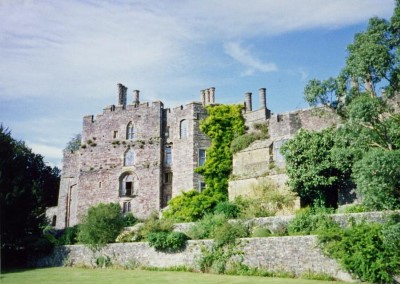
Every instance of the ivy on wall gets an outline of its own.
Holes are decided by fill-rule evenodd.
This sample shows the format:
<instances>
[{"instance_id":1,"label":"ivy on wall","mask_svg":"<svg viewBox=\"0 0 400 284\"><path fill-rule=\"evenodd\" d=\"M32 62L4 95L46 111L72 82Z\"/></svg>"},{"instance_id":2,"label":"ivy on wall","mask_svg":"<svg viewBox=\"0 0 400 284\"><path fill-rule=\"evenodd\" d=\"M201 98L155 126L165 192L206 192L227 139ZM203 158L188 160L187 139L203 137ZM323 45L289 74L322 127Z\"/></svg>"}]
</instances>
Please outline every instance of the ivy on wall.
<instances>
[{"instance_id":1,"label":"ivy on wall","mask_svg":"<svg viewBox=\"0 0 400 284\"><path fill-rule=\"evenodd\" d=\"M207 107L208 117L200 123L200 130L207 135L211 140L211 145L207 150L207 159L204 165L196 169L196 172L203 175L206 185L206 189L200 193L196 191L190 191L174 198L169 203L169 209L164 212L164 217L171 218L181 221L194 221L199 219L205 214L212 211L218 202L227 200L228 196L228 184L229 176L232 170L232 154L230 148L233 139L245 133L244 119L242 115L242 105L218 105Z\"/></svg>"}]
</instances>

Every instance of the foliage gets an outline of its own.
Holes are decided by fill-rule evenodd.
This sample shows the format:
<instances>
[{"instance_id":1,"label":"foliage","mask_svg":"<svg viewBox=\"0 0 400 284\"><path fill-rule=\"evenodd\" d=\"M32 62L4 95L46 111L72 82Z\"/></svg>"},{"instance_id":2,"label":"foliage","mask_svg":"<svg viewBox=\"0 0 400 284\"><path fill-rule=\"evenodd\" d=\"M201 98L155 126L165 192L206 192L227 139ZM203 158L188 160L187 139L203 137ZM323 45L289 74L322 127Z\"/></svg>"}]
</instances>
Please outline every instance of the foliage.
<instances>
[{"instance_id":1,"label":"foliage","mask_svg":"<svg viewBox=\"0 0 400 284\"><path fill-rule=\"evenodd\" d=\"M98 249L105 245L114 241L122 229L124 224L120 206L116 203L112 203L106 204L101 203L97 205L89 208L87 214L79 226L78 237L78 241L89 246L92 249Z\"/></svg>"},{"instance_id":2,"label":"foliage","mask_svg":"<svg viewBox=\"0 0 400 284\"><path fill-rule=\"evenodd\" d=\"M168 209L162 213L165 218L172 219L177 221L188 222L194 221L199 219L206 214L211 212L218 202L218 200L212 196L193 190L187 192L183 192L179 195L175 197L170 200Z\"/></svg>"},{"instance_id":3,"label":"foliage","mask_svg":"<svg viewBox=\"0 0 400 284\"><path fill-rule=\"evenodd\" d=\"M109 256L105 255L107 256L100 255L102 256L97 257L96 259L96 263L97 267L105 268L108 267L112 266L112 262Z\"/></svg>"},{"instance_id":4,"label":"foliage","mask_svg":"<svg viewBox=\"0 0 400 284\"><path fill-rule=\"evenodd\" d=\"M201 220L197 221L194 225L189 228L188 235L193 239L207 239L214 238L214 233L216 229L217 228L221 226L225 223L228 222L227 216L223 214L206 214Z\"/></svg>"},{"instance_id":5,"label":"foliage","mask_svg":"<svg viewBox=\"0 0 400 284\"><path fill-rule=\"evenodd\" d=\"M400 223L388 223L383 225L376 223L369 223L362 222L343 229L338 228L329 230L321 231L319 236L319 240L325 251L329 255L339 260L341 264L345 269L358 277L363 281L368 281L376 283L392 283L394 275L400 273L400 250L399 243L395 241L398 236L399 231L398 226Z\"/></svg>"},{"instance_id":6,"label":"foliage","mask_svg":"<svg viewBox=\"0 0 400 284\"><path fill-rule=\"evenodd\" d=\"M18 141L11 137L11 132L0 124L0 193L1 227L0 231L1 235L1 242L2 266L19 265L25 260L23 254L27 253L28 244L32 244L30 246L43 235L42 230L46 226L47 222L44 215L46 207L57 205L60 172L59 168L47 166L41 155L34 154L25 144L23 141Z\"/></svg>"},{"instance_id":7,"label":"foliage","mask_svg":"<svg viewBox=\"0 0 400 284\"><path fill-rule=\"evenodd\" d=\"M172 252L180 251L181 250L185 248L186 242L188 238L184 233L180 232L168 232L158 231L160 232L156 232L150 233L147 237L147 242L148 240L150 246L155 247L156 250Z\"/></svg>"},{"instance_id":8,"label":"foliage","mask_svg":"<svg viewBox=\"0 0 400 284\"><path fill-rule=\"evenodd\" d=\"M144 225L139 228L139 232L141 236L145 239L150 233L159 232L172 232L174 227L174 222L170 219L159 219L157 213L153 213L143 224Z\"/></svg>"},{"instance_id":9,"label":"foliage","mask_svg":"<svg viewBox=\"0 0 400 284\"><path fill-rule=\"evenodd\" d=\"M130 212L126 213L123 217L123 226L126 227L134 226L138 221L138 219Z\"/></svg>"},{"instance_id":10,"label":"foliage","mask_svg":"<svg viewBox=\"0 0 400 284\"><path fill-rule=\"evenodd\" d=\"M239 238L243 238L249 236L249 231L246 225L239 221L237 222L226 222L220 226L216 227L215 231L214 232L214 242L215 246L221 247L228 244L234 245L236 243L236 239Z\"/></svg>"},{"instance_id":11,"label":"foliage","mask_svg":"<svg viewBox=\"0 0 400 284\"><path fill-rule=\"evenodd\" d=\"M339 225L327 214L333 211L325 208L305 208L297 212L294 218L289 222L288 227L288 231L289 235L302 235L317 234L327 230L339 228Z\"/></svg>"},{"instance_id":12,"label":"foliage","mask_svg":"<svg viewBox=\"0 0 400 284\"><path fill-rule=\"evenodd\" d=\"M238 205L234 203L228 201L224 201L217 204L214 210L214 214L223 214L228 218L233 219L237 218L240 212L240 209Z\"/></svg>"},{"instance_id":13,"label":"foliage","mask_svg":"<svg viewBox=\"0 0 400 284\"><path fill-rule=\"evenodd\" d=\"M71 138L71 139L67 144L65 150L67 150L71 152L72 153L79 150L81 146L81 134L76 134L75 136Z\"/></svg>"},{"instance_id":14,"label":"foliage","mask_svg":"<svg viewBox=\"0 0 400 284\"><path fill-rule=\"evenodd\" d=\"M271 236L272 233L271 232L268 228L260 227L255 227L252 229L251 236L252 237L256 237L254 238L263 237L267 237Z\"/></svg>"},{"instance_id":15,"label":"foliage","mask_svg":"<svg viewBox=\"0 0 400 284\"><path fill-rule=\"evenodd\" d=\"M200 129L211 139L211 145L207 150L207 159L204 165L196 169L196 172L203 175L206 185L206 189L200 193L194 191L182 192L182 194L170 200L168 210L164 211L164 217L180 221L194 221L199 219L206 214L212 212L214 208L219 202L227 200L228 194L228 181L232 168L232 155L230 151L230 146L233 139L238 136L244 134L244 120L241 111L243 106L239 105L216 105L216 106L207 106L208 116L205 120L201 121Z\"/></svg>"},{"instance_id":16,"label":"foliage","mask_svg":"<svg viewBox=\"0 0 400 284\"><path fill-rule=\"evenodd\" d=\"M353 173L357 187L357 191L362 198L363 203L368 209L377 210L397 209L400 208L400 150L392 151L377 149L372 149L359 161L354 164L354 173Z\"/></svg>"},{"instance_id":17,"label":"foliage","mask_svg":"<svg viewBox=\"0 0 400 284\"><path fill-rule=\"evenodd\" d=\"M234 154L246 148L255 141L258 140L260 135L259 135L255 133L247 133L245 134L244 134L235 138L232 142L230 148L231 152Z\"/></svg>"},{"instance_id":18,"label":"foliage","mask_svg":"<svg viewBox=\"0 0 400 284\"><path fill-rule=\"evenodd\" d=\"M336 213L342 213L346 214L353 213L359 213L366 212L368 211L364 205L360 204L347 204L349 205L342 206L338 208Z\"/></svg>"},{"instance_id":19,"label":"foliage","mask_svg":"<svg viewBox=\"0 0 400 284\"><path fill-rule=\"evenodd\" d=\"M318 132L312 132L305 130L300 130L296 136L287 142L281 147L281 151L285 158L287 173L289 177L289 185L303 200L307 204L314 204L326 206L336 206L336 200L329 200L329 196L335 196L337 189L345 186L349 173L338 165L332 154L332 150L335 144L335 132L333 128L329 128Z\"/></svg>"},{"instance_id":20,"label":"foliage","mask_svg":"<svg viewBox=\"0 0 400 284\"><path fill-rule=\"evenodd\" d=\"M400 2L396 0L396 6L392 18L388 21L384 19L375 18L371 18L368 24L366 31L358 33L354 36L354 41L347 48L348 55L346 60L346 64L337 78L330 78L327 80L321 81L314 79L309 82L305 89L305 98L311 105L322 104L326 104L335 100L339 100L340 104L346 104L348 99L361 92L365 92L371 97L376 97L376 84L383 85L387 94L392 95L399 90L400 84L400 55L399 42ZM351 80L351 87L348 86ZM360 89L360 83L363 85Z\"/></svg>"},{"instance_id":21,"label":"foliage","mask_svg":"<svg viewBox=\"0 0 400 284\"><path fill-rule=\"evenodd\" d=\"M289 191L285 192L285 189L281 190L278 189L278 185L273 182L269 181L263 181L258 185L250 189L252 193L245 197L243 196L239 196L235 199L234 203L239 207L240 211L239 216L243 218L266 217L273 216L279 211L284 209L293 207L296 195Z\"/></svg>"},{"instance_id":22,"label":"foliage","mask_svg":"<svg viewBox=\"0 0 400 284\"><path fill-rule=\"evenodd\" d=\"M245 130L244 123L244 119L242 115L242 105L216 105L218 106L207 106L208 116L205 120L201 121L200 127L201 131L207 135L211 140L211 145L207 150L207 159L204 165L195 170L197 172L203 175L207 187L203 194L215 196L217 200L223 200L227 199L228 179L232 169L232 155L230 151L231 142L235 138L243 134Z\"/></svg>"},{"instance_id":23,"label":"foliage","mask_svg":"<svg viewBox=\"0 0 400 284\"><path fill-rule=\"evenodd\" d=\"M78 226L73 226L75 227L68 227L66 228L58 239L57 242L58 245L72 245L76 243L77 241Z\"/></svg>"}]
</instances>

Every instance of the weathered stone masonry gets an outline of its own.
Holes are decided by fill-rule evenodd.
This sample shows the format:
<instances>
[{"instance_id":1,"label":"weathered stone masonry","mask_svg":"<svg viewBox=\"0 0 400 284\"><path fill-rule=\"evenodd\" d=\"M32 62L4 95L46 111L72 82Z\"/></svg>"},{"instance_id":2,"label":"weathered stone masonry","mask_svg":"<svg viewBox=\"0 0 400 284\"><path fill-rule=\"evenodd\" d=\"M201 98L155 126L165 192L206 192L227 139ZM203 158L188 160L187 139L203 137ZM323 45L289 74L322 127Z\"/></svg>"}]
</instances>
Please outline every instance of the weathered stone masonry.
<instances>
[{"instance_id":1,"label":"weathered stone masonry","mask_svg":"<svg viewBox=\"0 0 400 284\"><path fill-rule=\"evenodd\" d=\"M215 96L213 87L207 90L208 97L203 98L203 103L194 102L172 109L164 108L163 103L159 101L151 103L139 101L139 90L133 90L133 100L132 104L127 104L127 88L118 83L117 105L111 105L104 108L103 113L96 116L90 115L83 118L81 149L75 152L65 151L57 211L56 228L63 228L77 224L90 207L99 203L118 202L125 212L131 211L137 217L144 218L166 206L170 198L190 189L198 189L203 186L202 177L194 172L200 161L199 153L210 147L210 141L199 129L199 122L206 117L205 105L215 103Z\"/></svg>"}]
</instances>

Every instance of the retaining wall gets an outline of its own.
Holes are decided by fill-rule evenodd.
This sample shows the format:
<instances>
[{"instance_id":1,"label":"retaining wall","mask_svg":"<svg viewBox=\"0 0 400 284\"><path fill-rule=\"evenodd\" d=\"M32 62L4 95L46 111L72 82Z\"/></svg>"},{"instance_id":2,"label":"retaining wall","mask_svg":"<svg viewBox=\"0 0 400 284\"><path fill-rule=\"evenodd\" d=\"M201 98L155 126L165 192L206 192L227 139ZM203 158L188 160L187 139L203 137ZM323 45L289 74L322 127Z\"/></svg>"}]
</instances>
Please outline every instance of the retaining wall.
<instances>
[{"instance_id":1,"label":"retaining wall","mask_svg":"<svg viewBox=\"0 0 400 284\"><path fill-rule=\"evenodd\" d=\"M286 237L252 238L242 238L239 248L243 253L243 263L251 267L256 267L265 269L269 271L284 271L292 273L298 276L304 273L324 273L332 276L339 280L350 281L352 276L342 270L336 261L325 256L317 246L317 241L315 236L290 236ZM46 267L67 265L78 265L95 266L96 260L99 256L109 256L113 264L124 266L135 265L157 267L188 266L196 269L201 255L201 248L211 246L212 240L200 240L195 241L189 241L184 251L176 253L166 253L157 251L145 242L131 243L116 243L108 245L98 252L94 252L82 245L77 245L56 247L52 255L36 260L31 265L38 267Z\"/></svg>"}]
</instances>

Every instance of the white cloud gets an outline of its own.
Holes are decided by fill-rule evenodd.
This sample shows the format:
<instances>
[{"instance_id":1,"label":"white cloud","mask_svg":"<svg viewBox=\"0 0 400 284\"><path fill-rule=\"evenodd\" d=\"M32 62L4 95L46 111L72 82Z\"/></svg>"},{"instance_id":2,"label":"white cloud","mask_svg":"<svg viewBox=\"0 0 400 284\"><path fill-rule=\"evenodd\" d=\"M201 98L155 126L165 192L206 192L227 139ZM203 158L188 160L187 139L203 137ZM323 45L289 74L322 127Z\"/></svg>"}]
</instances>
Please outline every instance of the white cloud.
<instances>
[{"instance_id":1,"label":"white cloud","mask_svg":"<svg viewBox=\"0 0 400 284\"><path fill-rule=\"evenodd\" d=\"M61 162L60 162L63 156L62 152L63 150L62 149L57 147L51 146L45 144L33 143L29 141L26 141L27 146L32 149L33 152L37 154L44 156L44 161L48 163L49 163L50 166L56 166L60 168L62 167Z\"/></svg>"},{"instance_id":2,"label":"white cloud","mask_svg":"<svg viewBox=\"0 0 400 284\"><path fill-rule=\"evenodd\" d=\"M273 72L279 70L275 63L267 63L263 62L259 59L252 55L248 49L242 47L239 43L235 42L231 42L226 44L225 45L225 52L234 59L243 65L247 68L242 74L242 76L248 76L253 75L255 71L262 72Z\"/></svg>"},{"instance_id":3,"label":"white cloud","mask_svg":"<svg viewBox=\"0 0 400 284\"><path fill-rule=\"evenodd\" d=\"M22 134L18 138L35 142L43 152L55 157L55 149L61 149L72 135L80 130L80 115L98 112L105 105L115 103L116 83L125 83L129 89L140 89L145 100L161 99L173 106L198 98L198 91L217 82L235 82L238 78L228 72L223 51L243 66L242 76L250 76L258 72L264 73L278 70L276 61L265 57L260 51L252 48L251 41L294 31L321 28L337 28L367 21L372 15L389 17L394 7L394 0L305 0L301 1L285 0L257 0L241 1L221 0L149 1L145 0L117 1L74 0L68 1L50 0L46 1L0 0L0 104L6 109L8 103L16 101L25 107L17 108L21 113L10 111L5 114L0 112L0 119ZM62 142L42 143L40 139L54 136L55 132L59 140L67 139ZM79 122L66 123L63 119L72 117ZM37 104L49 104L48 108ZM25 131L29 125L31 130Z\"/></svg>"}]
</instances>

